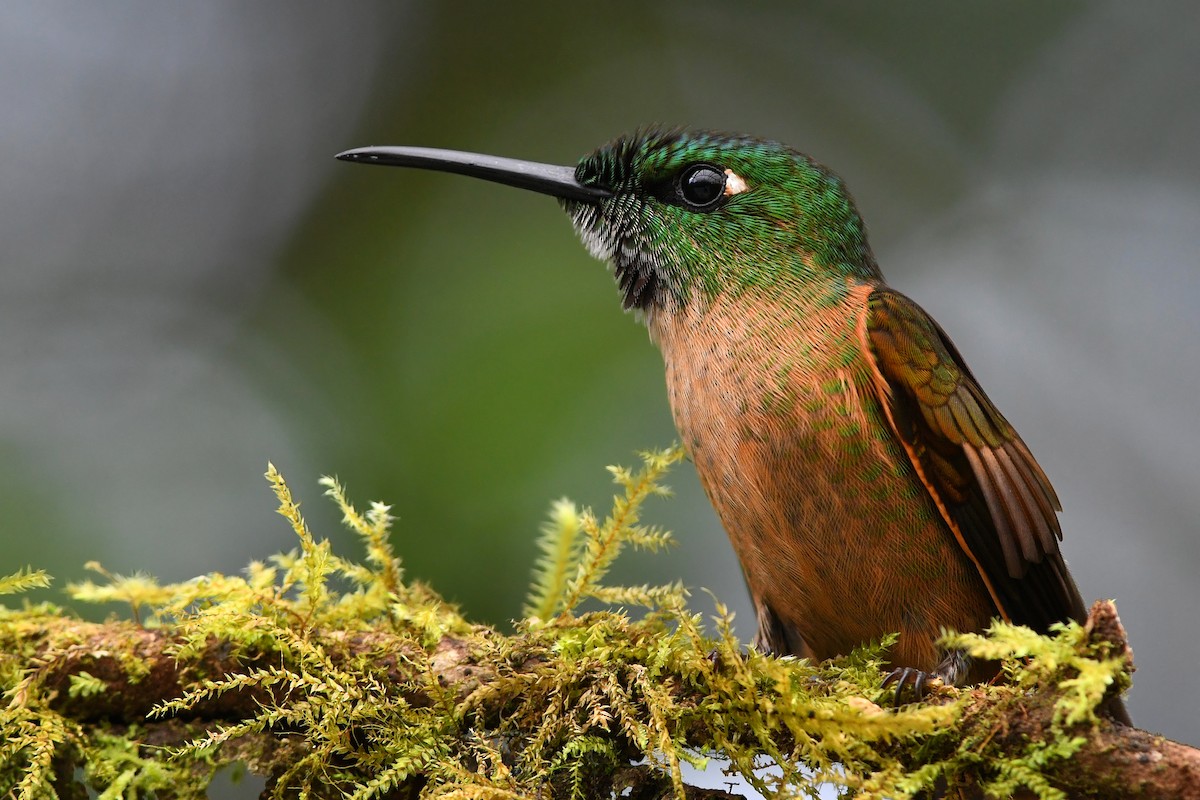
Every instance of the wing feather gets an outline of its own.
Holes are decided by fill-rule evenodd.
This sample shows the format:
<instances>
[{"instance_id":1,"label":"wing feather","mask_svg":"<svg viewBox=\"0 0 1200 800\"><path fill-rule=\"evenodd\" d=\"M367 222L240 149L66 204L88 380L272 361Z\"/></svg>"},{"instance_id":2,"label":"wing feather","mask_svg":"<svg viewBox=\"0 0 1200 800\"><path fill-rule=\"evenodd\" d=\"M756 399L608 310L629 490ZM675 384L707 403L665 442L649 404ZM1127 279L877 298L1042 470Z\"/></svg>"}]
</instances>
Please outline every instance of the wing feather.
<instances>
[{"instance_id":1,"label":"wing feather","mask_svg":"<svg viewBox=\"0 0 1200 800\"><path fill-rule=\"evenodd\" d=\"M1044 553L1053 552L1056 547L1056 538L1050 531L1049 519L1058 519L1053 513L1048 518L1042 514L1034 498L1025 473L1020 470L1012 457L1008 445L995 450L998 462L1007 474L1008 481L1015 489L1021 507L1019 512L1024 520L1024 527L1033 539L1025 553L1027 559L1032 562L1039 562Z\"/></svg>"},{"instance_id":2,"label":"wing feather","mask_svg":"<svg viewBox=\"0 0 1200 800\"><path fill-rule=\"evenodd\" d=\"M974 475L983 476L978 483L990 514L991 521L1003 552L1006 569L1010 576L1021 571L1022 558L1006 507L997 493L995 482L989 473L989 467L984 466L980 451L970 444L966 444L963 449Z\"/></svg>"}]
</instances>

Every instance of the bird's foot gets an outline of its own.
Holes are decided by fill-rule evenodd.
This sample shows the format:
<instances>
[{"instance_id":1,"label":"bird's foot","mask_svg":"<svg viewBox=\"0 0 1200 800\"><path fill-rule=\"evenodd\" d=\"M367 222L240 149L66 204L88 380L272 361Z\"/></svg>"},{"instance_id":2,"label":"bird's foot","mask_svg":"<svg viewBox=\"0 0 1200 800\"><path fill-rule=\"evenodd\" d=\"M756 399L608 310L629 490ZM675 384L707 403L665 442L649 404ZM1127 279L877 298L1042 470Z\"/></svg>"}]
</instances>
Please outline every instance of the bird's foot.
<instances>
[{"instance_id":1,"label":"bird's foot","mask_svg":"<svg viewBox=\"0 0 1200 800\"><path fill-rule=\"evenodd\" d=\"M909 667L896 667L885 678L882 685L885 689L895 683L894 703L898 706L903 704L907 687L912 687L912 701L918 701L924 698L928 684L931 679L937 679L942 685L957 686L965 680L970 668L970 658L960 650L948 652L932 673Z\"/></svg>"},{"instance_id":2,"label":"bird's foot","mask_svg":"<svg viewBox=\"0 0 1200 800\"><path fill-rule=\"evenodd\" d=\"M930 678L939 677L934 674L910 667L894 668L885 678L882 685L885 690L895 683L894 702L896 706L903 704L906 687L912 686L913 700L919 700L924 697L927 684Z\"/></svg>"}]
</instances>

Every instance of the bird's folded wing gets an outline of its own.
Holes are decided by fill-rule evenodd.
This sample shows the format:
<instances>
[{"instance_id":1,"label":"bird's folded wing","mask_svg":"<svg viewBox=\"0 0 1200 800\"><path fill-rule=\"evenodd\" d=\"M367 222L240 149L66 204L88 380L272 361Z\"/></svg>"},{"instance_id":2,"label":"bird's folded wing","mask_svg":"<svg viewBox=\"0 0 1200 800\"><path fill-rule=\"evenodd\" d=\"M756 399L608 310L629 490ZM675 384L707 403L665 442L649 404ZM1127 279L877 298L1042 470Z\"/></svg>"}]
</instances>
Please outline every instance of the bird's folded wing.
<instances>
[{"instance_id":1,"label":"bird's folded wing","mask_svg":"<svg viewBox=\"0 0 1200 800\"><path fill-rule=\"evenodd\" d=\"M1003 617L1044 631L1051 622L1084 617L1082 601L1059 552L1058 497L1023 441L986 396L946 334L917 304L898 292L880 286L869 296L865 332L867 350L873 357L877 387L893 428L906 448L916 470L959 543L978 568Z\"/></svg>"}]
</instances>

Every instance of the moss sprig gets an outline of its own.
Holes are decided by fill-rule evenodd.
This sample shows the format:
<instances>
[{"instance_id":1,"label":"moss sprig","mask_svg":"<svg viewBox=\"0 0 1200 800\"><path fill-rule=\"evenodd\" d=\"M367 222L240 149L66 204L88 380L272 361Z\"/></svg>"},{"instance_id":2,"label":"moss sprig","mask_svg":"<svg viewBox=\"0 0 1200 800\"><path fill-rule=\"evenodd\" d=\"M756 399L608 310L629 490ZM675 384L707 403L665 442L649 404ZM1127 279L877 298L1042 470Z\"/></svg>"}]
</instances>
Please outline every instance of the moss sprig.
<instances>
[{"instance_id":1,"label":"moss sprig","mask_svg":"<svg viewBox=\"0 0 1200 800\"><path fill-rule=\"evenodd\" d=\"M49 587L51 581L50 576L42 570L37 570L27 567L15 573L0 577L0 595L13 594L28 591L32 589Z\"/></svg>"},{"instance_id":2,"label":"moss sprig","mask_svg":"<svg viewBox=\"0 0 1200 800\"><path fill-rule=\"evenodd\" d=\"M661 481L671 466L685 457L683 448L677 445L667 450L642 452L643 468L635 473L623 467L612 466L607 468L624 493L614 496L612 510L601 523L590 508L580 511L569 501L561 500L552 507L550 518L537 543L542 554L536 565L534 582L525 609L528 617L543 620L572 614L587 598L613 605L632 605L650 608L684 608L686 593L681 583L653 586L607 586L602 582L626 545L656 553L676 544L670 532L640 523L642 506L651 496L670 496L670 489Z\"/></svg>"}]
</instances>

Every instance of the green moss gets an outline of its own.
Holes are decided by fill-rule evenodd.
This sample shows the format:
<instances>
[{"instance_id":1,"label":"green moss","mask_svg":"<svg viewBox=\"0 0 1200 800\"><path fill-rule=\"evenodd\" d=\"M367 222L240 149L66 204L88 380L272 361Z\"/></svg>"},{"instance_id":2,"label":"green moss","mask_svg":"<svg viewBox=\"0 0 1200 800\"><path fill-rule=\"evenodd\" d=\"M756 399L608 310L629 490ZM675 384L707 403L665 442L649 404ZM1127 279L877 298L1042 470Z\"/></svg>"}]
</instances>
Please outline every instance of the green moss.
<instances>
[{"instance_id":1,"label":"green moss","mask_svg":"<svg viewBox=\"0 0 1200 800\"><path fill-rule=\"evenodd\" d=\"M717 754L757 790L815 796L817 782L834 781L865 797L908 798L970 774L999 796L1025 786L1047 800L1062 795L1043 778L1043 766L1076 752L1078 727L1096 724L1095 708L1109 688L1129 681L1123 661L1092 652L1079 625L1062 626L1052 639L999 623L986 634L950 636L946 644L1004 663L1010 683L985 690L1002 700L1054 686L1060 738L1030 745L1020 759L994 754L990 740L964 738L956 728L967 708L967 694L943 688L928 705L881 706L881 663L890 639L821 665L744 650L722 604L710 626L688 608L682 585L620 586L606 583L611 565L626 547L659 550L673 543L670 533L640 523L645 500L668 493L661 478L684 455L679 447L645 455L641 470L611 469L620 490L605 518L561 500L550 511L524 619L511 636L470 623L428 587L406 581L389 539L390 509L378 503L360 515L332 478L323 483L367 553L361 563L341 557L309 530L282 476L272 468L266 473L299 548L250 565L241 576L210 574L177 585L97 571L104 580L68 587L75 601L126 604L136 623L109 623L101 652L82 654L88 635L74 619L49 606L0 611L0 671L7 701L0 706L0 792L11 798L80 798L80 781L108 798L200 798L218 768L241 762L269 778L268 793L277 798L591 797L620 791L630 763L650 764L664 784L682 793L681 763L700 764ZM116 702L161 680L142 649L149 634L169 636L169 658L183 685L140 718L120 720L88 703ZM46 584L46 575L25 571L0 581L0 592ZM69 682L54 682L55 666L72 665ZM608 603L611 609L580 613L584 601ZM644 607L639 619L622 609ZM779 769L762 772L767 758Z\"/></svg>"}]
</instances>

